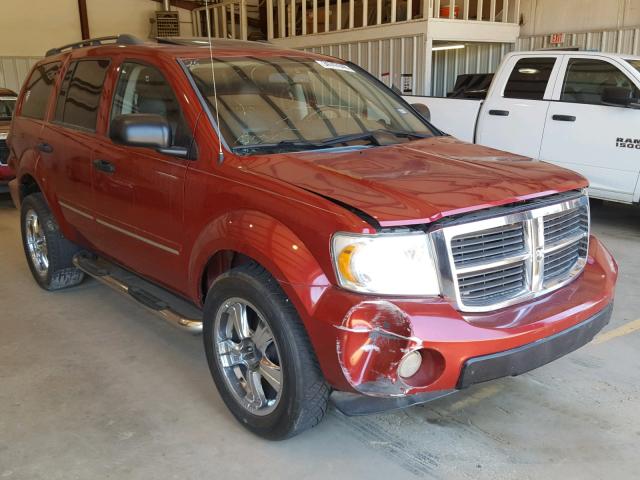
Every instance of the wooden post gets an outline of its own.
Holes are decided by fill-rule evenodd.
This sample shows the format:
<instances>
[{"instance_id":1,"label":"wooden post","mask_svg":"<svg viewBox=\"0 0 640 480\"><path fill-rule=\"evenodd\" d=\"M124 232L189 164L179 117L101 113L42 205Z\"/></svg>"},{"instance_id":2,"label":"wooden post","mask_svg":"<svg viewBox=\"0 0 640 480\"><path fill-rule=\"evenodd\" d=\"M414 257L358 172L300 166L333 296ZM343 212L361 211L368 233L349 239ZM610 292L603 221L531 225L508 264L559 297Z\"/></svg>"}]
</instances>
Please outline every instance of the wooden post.
<instances>
[{"instance_id":1,"label":"wooden post","mask_svg":"<svg viewBox=\"0 0 640 480\"><path fill-rule=\"evenodd\" d=\"M312 12L313 16L313 34L318 33L318 0L313 0L313 8Z\"/></svg>"},{"instance_id":2,"label":"wooden post","mask_svg":"<svg viewBox=\"0 0 640 480\"><path fill-rule=\"evenodd\" d=\"M247 40L248 36L248 31L247 4L247 0L240 0L240 34L242 40Z\"/></svg>"},{"instance_id":3,"label":"wooden post","mask_svg":"<svg viewBox=\"0 0 640 480\"><path fill-rule=\"evenodd\" d=\"M355 9L354 4L354 0L350 0L349 3L349 28L352 29L354 28L355 12L354 14Z\"/></svg>"},{"instance_id":4,"label":"wooden post","mask_svg":"<svg viewBox=\"0 0 640 480\"><path fill-rule=\"evenodd\" d=\"M306 0L302 0L301 13L302 31L302 35L306 35L307 33L307 11Z\"/></svg>"},{"instance_id":5,"label":"wooden post","mask_svg":"<svg viewBox=\"0 0 640 480\"><path fill-rule=\"evenodd\" d=\"M286 38L286 21L285 0L278 0L278 20L279 34L279 38Z\"/></svg>"},{"instance_id":6,"label":"wooden post","mask_svg":"<svg viewBox=\"0 0 640 480\"><path fill-rule=\"evenodd\" d=\"M274 29L273 6L273 0L266 0L267 10L267 39L270 40L274 38Z\"/></svg>"},{"instance_id":7,"label":"wooden post","mask_svg":"<svg viewBox=\"0 0 640 480\"><path fill-rule=\"evenodd\" d=\"M78 0L78 8L80 20L81 34L83 40L89 39L90 37L86 0Z\"/></svg>"}]
</instances>

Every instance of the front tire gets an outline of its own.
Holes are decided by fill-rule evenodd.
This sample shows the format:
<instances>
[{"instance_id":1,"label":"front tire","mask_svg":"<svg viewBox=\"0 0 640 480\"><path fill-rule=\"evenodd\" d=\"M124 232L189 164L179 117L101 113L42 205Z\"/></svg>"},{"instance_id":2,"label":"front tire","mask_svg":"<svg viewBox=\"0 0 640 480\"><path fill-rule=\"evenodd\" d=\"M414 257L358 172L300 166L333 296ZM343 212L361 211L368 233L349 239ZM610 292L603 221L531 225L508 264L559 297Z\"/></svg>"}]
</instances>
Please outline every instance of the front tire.
<instances>
[{"instance_id":1,"label":"front tire","mask_svg":"<svg viewBox=\"0 0 640 480\"><path fill-rule=\"evenodd\" d=\"M212 376L224 402L239 422L259 436L273 440L289 438L319 423L325 414L328 402L329 388L324 379L306 332L295 310L275 279L262 267L253 263L234 268L220 276L211 286L205 302L203 333L206 354Z\"/></svg>"},{"instance_id":2,"label":"front tire","mask_svg":"<svg viewBox=\"0 0 640 480\"><path fill-rule=\"evenodd\" d=\"M60 231L58 225L45 200L41 193L36 193L26 196L21 205L21 228L24 251L29 267L34 278L41 288L49 291L61 289L79 284L84 279L84 274L73 265L72 260L74 255L80 250L78 246L66 239Z\"/></svg>"}]
</instances>

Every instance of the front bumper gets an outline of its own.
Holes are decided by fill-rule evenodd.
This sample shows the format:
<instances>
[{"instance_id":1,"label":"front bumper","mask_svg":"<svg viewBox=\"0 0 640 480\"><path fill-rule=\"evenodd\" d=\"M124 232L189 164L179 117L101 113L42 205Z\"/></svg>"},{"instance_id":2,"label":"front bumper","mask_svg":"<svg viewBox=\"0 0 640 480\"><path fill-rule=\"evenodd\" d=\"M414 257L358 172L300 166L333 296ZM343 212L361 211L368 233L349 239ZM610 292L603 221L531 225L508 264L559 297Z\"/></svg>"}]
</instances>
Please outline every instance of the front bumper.
<instances>
[{"instance_id":1,"label":"front bumper","mask_svg":"<svg viewBox=\"0 0 640 480\"><path fill-rule=\"evenodd\" d=\"M464 363L456 388L461 389L480 383L508 376L516 376L539 367L559 358L587 344L609 323L614 305L610 304L604 309L588 319L559 333L519 347L501 352L471 358ZM394 397L377 397L338 391L332 393L332 401L341 412L350 416L364 415L399 409L430 402L456 392L452 389L426 392L411 395Z\"/></svg>"},{"instance_id":2,"label":"front bumper","mask_svg":"<svg viewBox=\"0 0 640 480\"><path fill-rule=\"evenodd\" d=\"M313 317L305 320L325 377L335 390L354 394L387 399L406 398L398 402L386 402L389 409L419 403L420 397L427 399L477 383L534 369L584 345L608 322L617 276L617 265L608 251L595 237L591 237L587 265L578 277L560 289L535 299L492 312L469 314L461 313L443 299L373 299L334 288L325 291L317 303ZM402 381L397 375L398 364L405 352L417 349L428 354L423 359L424 371L411 381ZM351 396L346 403L358 405ZM369 405L364 410L376 409Z\"/></svg>"},{"instance_id":3,"label":"front bumper","mask_svg":"<svg viewBox=\"0 0 640 480\"><path fill-rule=\"evenodd\" d=\"M609 323L613 309L613 303L609 305L595 315L584 321L559 333L519 347L501 352L471 358L465 362L457 386L458 390L475 384L507 376L516 376L549 363L587 344Z\"/></svg>"}]
</instances>

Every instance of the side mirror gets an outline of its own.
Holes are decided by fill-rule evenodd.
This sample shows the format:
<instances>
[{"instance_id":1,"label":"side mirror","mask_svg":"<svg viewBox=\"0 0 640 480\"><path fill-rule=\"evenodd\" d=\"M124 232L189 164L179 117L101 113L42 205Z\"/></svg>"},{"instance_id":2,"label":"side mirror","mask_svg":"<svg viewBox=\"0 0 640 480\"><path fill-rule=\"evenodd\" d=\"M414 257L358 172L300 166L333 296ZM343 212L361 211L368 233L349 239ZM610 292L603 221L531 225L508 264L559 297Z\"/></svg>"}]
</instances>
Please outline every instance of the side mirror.
<instances>
[{"instance_id":1,"label":"side mirror","mask_svg":"<svg viewBox=\"0 0 640 480\"><path fill-rule=\"evenodd\" d=\"M603 89L602 99L602 103L608 105L616 106L629 107L634 101L633 94L632 90L627 88L621 87L607 87Z\"/></svg>"},{"instance_id":2,"label":"side mirror","mask_svg":"<svg viewBox=\"0 0 640 480\"><path fill-rule=\"evenodd\" d=\"M419 103L414 103L410 105L424 118L428 121L432 120L431 119L430 109L425 104Z\"/></svg>"},{"instance_id":3,"label":"side mirror","mask_svg":"<svg viewBox=\"0 0 640 480\"><path fill-rule=\"evenodd\" d=\"M118 116L112 120L110 127L110 137L116 143L129 146L153 148L162 153L179 157L184 158L188 157L188 149L181 147L171 147L171 128L167 120L163 116L154 114L127 114Z\"/></svg>"}]
</instances>

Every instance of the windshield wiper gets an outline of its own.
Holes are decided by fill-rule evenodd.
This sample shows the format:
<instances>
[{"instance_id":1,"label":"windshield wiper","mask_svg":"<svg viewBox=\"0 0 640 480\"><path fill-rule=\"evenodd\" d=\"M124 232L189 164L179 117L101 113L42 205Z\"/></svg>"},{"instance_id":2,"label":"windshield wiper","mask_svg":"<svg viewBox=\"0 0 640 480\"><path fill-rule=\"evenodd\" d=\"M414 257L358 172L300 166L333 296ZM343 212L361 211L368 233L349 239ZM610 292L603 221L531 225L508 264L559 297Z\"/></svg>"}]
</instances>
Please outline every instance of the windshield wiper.
<instances>
[{"instance_id":1,"label":"windshield wiper","mask_svg":"<svg viewBox=\"0 0 640 480\"><path fill-rule=\"evenodd\" d=\"M324 145L332 145L349 142L368 139L377 146L390 145L395 144L395 142L391 141L391 137L402 138L427 138L432 135L422 134L414 132L389 130L385 129L380 129L378 130L370 131L351 134L343 135L325 140L321 143Z\"/></svg>"},{"instance_id":2,"label":"windshield wiper","mask_svg":"<svg viewBox=\"0 0 640 480\"><path fill-rule=\"evenodd\" d=\"M396 144L395 139L400 138L427 138L433 135L402 131L397 131L381 129L377 130L343 135L316 142L300 140L284 140L274 143L267 143L237 146L233 148L233 151L239 154L244 155L262 151L280 152L301 150L322 149L328 148L339 144L362 140L368 140L372 143L377 146L391 145Z\"/></svg>"},{"instance_id":3,"label":"windshield wiper","mask_svg":"<svg viewBox=\"0 0 640 480\"><path fill-rule=\"evenodd\" d=\"M246 155L258 151L293 151L301 149L316 149L327 148L324 144L315 143L306 141L294 140L285 140L275 143L269 143L246 145L235 147L232 150L237 153Z\"/></svg>"}]
</instances>

